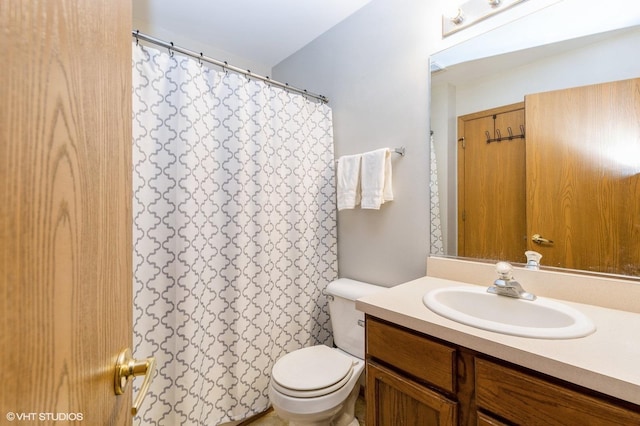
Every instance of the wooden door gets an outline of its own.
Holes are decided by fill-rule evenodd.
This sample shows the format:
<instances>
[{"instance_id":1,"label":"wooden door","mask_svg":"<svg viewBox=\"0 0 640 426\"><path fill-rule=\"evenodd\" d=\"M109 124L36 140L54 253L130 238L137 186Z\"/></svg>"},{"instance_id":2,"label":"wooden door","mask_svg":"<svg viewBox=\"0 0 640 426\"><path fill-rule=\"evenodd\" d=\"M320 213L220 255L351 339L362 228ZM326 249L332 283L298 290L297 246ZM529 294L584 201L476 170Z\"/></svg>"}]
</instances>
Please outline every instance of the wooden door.
<instances>
[{"instance_id":1,"label":"wooden door","mask_svg":"<svg viewBox=\"0 0 640 426\"><path fill-rule=\"evenodd\" d=\"M117 354L132 343L131 246L131 4L129 0L67 0L45 1L3 0L0 4L0 49L2 56L0 79L0 340L1 355L0 418L30 424L66 424L73 420L86 425L130 425L130 391L117 398L114 392L114 373Z\"/></svg>"},{"instance_id":2,"label":"wooden door","mask_svg":"<svg viewBox=\"0 0 640 426\"><path fill-rule=\"evenodd\" d=\"M458 255L466 257L523 262L526 248L525 169L525 140L517 136L522 134L524 126L524 104L521 103L459 117L458 122L459 145L458 150ZM509 130L514 137L509 140Z\"/></svg>"},{"instance_id":3,"label":"wooden door","mask_svg":"<svg viewBox=\"0 0 640 426\"><path fill-rule=\"evenodd\" d=\"M366 376L366 389L367 413L366 424L371 426L404 425L408 426L415 425L451 426L457 424L457 403L434 391L399 375L379 365L368 362Z\"/></svg>"},{"instance_id":4,"label":"wooden door","mask_svg":"<svg viewBox=\"0 0 640 426\"><path fill-rule=\"evenodd\" d=\"M542 264L577 269L640 276L640 79L628 80L530 95L526 97L527 149L526 155L528 201L527 206L529 247L543 254ZM533 234L538 234L554 243L538 245L530 241Z\"/></svg>"}]
</instances>

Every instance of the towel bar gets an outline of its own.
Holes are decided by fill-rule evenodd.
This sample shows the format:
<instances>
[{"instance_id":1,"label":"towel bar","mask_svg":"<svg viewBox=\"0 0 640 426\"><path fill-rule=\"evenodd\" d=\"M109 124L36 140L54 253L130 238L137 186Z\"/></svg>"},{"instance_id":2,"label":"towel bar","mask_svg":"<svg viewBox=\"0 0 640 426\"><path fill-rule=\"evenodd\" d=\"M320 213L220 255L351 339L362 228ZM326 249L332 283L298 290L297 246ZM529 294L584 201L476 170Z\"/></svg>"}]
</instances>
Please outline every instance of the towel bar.
<instances>
[{"instance_id":1,"label":"towel bar","mask_svg":"<svg viewBox=\"0 0 640 426\"><path fill-rule=\"evenodd\" d=\"M405 156L406 151L405 147L401 147L397 148L394 148L392 152L399 154L401 156Z\"/></svg>"},{"instance_id":2,"label":"towel bar","mask_svg":"<svg viewBox=\"0 0 640 426\"><path fill-rule=\"evenodd\" d=\"M390 149L392 153L395 153L400 155L401 156L405 156L406 150L406 148L404 147L400 147L396 148ZM337 163L338 160L336 158L335 162Z\"/></svg>"}]
</instances>

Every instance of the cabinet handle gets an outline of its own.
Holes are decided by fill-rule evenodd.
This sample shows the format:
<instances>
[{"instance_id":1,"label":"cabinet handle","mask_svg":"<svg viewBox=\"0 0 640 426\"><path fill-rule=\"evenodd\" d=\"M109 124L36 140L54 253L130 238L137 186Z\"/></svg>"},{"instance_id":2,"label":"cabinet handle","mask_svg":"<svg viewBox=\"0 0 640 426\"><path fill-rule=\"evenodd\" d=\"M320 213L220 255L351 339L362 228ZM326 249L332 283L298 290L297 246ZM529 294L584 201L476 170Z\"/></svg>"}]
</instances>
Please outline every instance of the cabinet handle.
<instances>
[{"instance_id":1,"label":"cabinet handle","mask_svg":"<svg viewBox=\"0 0 640 426\"><path fill-rule=\"evenodd\" d=\"M129 381L134 377L144 375L144 380L141 388L132 405L131 413L134 417L137 414L146 394L155 375L156 367L156 361L155 357L151 357L141 360L133 359L130 348L123 349L117 358L115 376L115 394L119 395L123 394Z\"/></svg>"}]
</instances>

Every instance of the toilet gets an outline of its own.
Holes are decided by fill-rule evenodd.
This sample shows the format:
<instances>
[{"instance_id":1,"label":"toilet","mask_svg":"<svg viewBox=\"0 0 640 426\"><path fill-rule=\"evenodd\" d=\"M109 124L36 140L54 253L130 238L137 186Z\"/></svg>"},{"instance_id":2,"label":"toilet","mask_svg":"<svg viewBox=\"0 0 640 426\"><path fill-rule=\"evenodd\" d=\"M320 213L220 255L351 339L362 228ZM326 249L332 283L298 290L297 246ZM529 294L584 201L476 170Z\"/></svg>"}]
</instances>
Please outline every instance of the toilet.
<instances>
[{"instance_id":1,"label":"toilet","mask_svg":"<svg viewBox=\"0 0 640 426\"><path fill-rule=\"evenodd\" d=\"M355 405L364 377L364 314L356 310L355 303L356 299L385 290L386 288L345 278L330 282L326 289L329 299L329 310L336 348L320 345L299 349L285 355L278 359L272 369L269 394L272 405L276 413L280 418L288 421L290 426L314 425L349 426L359 426L355 414Z\"/></svg>"}]
</instances>

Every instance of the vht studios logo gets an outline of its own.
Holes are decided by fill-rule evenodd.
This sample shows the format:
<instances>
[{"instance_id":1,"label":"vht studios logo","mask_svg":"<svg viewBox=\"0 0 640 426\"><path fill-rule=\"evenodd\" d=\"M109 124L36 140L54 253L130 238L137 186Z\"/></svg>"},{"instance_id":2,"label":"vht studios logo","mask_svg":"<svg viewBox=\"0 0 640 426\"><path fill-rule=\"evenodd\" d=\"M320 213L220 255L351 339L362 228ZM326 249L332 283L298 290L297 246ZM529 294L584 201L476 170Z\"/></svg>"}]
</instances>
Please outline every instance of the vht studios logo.
<instances>
[{"instance_id":1,"label":"vht studios logo","mask_svg":"<svg viewBox=\"0 0 640 426\"><path fill-rule=\"evenodd\" d=\"M6 415L6 419L9 421L77 421L83 421L83 413L56 413L46 412L38 413L34 412L26 413L8 412Z\"/></svg>"}]
</instances>

